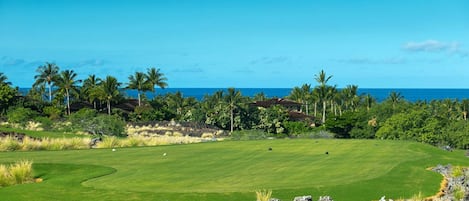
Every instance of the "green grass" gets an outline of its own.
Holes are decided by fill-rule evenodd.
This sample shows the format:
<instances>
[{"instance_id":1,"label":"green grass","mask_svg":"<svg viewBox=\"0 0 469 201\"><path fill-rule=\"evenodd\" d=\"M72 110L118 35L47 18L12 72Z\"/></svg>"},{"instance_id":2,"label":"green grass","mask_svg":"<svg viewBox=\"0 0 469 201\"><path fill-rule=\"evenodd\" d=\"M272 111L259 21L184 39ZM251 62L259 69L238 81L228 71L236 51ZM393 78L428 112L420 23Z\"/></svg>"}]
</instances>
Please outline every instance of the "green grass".
<instances>
[{"instance_id":1,"label":"green grass","mask_svg":"<svg viewBox=\"0 0 469 201\"><path fill-rule=\"evenodd\" d=\"M48 138L65 138L84 137L89 137L89 135L83 135L65 132L45 131L38 131L26 130L15 128L10 128L2 126L0 126L0 131L9 132L13 132L22 133L32 137L41 138L47 137Z\"/></svg>"},{"instance_id":2,"label":"green grass","mask_svg":"<svg viewBox=\"0 0 469 201\"><path fill-rule=\"evenodd\" d=\"M18 185L0 189L0 198L11 201L20 200L154 200L162 201L171 200L183 201L187 200L210 201L256 200L256 190L269 188L273 191L272 196L284 200L292 200L294 196L312 195L315 200L321 195L330 195L335 201L356 201L377 200L384 195L388 198L409 198L420 192L426 197L437 193L442 176L425 169L438 164L447 164L469 166L469 161L462 151L447 152L431 146L418 143L399 141L354 140L304 140L295 140L227 141L223 142L134 148L100 149L64 151L0 152L0 163L7 163L21 159L32 160L35 174L44 179L42 183ZM270 146L273 150L267 151Z\"/></svg>"}]
</instances>

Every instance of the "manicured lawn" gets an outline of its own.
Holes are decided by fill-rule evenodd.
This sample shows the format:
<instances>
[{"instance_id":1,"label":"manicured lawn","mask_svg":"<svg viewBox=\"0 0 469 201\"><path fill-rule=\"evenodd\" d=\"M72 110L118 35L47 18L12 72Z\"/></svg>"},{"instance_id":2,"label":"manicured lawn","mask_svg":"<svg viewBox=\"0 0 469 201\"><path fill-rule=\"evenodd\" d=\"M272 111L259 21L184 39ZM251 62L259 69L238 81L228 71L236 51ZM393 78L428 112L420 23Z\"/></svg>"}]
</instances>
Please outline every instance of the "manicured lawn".
<instances>
[{"instance_id":1,"label":"manicured lawn","mask_svg":"<svg viewBox=\"0 0 469 201\"><path fill-rule=\"evenodd\" d=\"M321 195L330 195L337 201L354 201L377 200L384 195L391 198L410 197L421 192L428 196L437 192L441 179L441 175L424 169L439 164L448 164L469 166L469 159L465 157L463 151L447 152L431 146L418 143L398 141L352 140L264 140L260 141L232 141L198 144L118 149L114 152L108 149L65 151L0 152L0 163L13 162L20 159L34 160L35 174L44 179L42 183L19 185L0 189L0 200L162 200L184 201L194 200L250 200L255 201L255 189L273 189L273 197L291 201L296 195L313 195L314 201ZM273 150L267 151L270 146Z\"/></svg>"}]
</instances>

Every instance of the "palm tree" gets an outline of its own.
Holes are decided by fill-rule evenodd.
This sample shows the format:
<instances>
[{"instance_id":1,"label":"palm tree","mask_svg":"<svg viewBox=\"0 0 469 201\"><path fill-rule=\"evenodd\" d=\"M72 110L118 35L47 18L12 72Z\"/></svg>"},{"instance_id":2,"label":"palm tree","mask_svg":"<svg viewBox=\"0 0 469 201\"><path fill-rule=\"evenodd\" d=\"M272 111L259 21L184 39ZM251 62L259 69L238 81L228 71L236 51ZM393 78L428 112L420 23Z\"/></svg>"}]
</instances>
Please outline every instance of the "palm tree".
<instances>
[{"instance_id":1,"label":"palm tree","mask_svg":"<svg viewBox=\"0 0 469 201\"><path fill-rule=\"evenodd\" d=\"M6 80L8 79L6 75L4 75L1 71L0 74L0 84L12 85L11 84L11 82L7 82Z\"/></svg>"},{"instance_id":2,"label":"palm tree","mask_svg":"<svg viewBox=\"0 0 469 201\"><path fill-rule=\"evenodd\" d=\"M138 105L141 106L141 94L142 90L144 92L151 89L149 88L154 86L153 85L151 86L149 85L153 82L146 82L145 77L146 77L144 73L140 72L135 72L135 75L131 75L128 77L129 81L129 83L127 87L129 89L136 89L138 94Z\"/></svg>"},{"instance_id":3,"label":"palm tree","mask_svg":"<svg viewBox=\"0 0 469 201\"><path fill-rule=\"evenodd\" d=\"M157 86L161 88L162 89L166 88L169 85L166 83L167 79L168 78L164 77L164 74L160 72L160 69L157 69L153 67L148 69L147 70L147 74L145 75L148 83L150 85L152 93L153 92L155 92L155 86Z\"/></svg>"},{"instance_id":4,"label":"palm tree","mask_svg":"<svg viewBox=\"0 0 469 201\"><path fill-rule=\"evenodd\" d=\"M55 63L48 63L48 61L45 65L41 66L40 65L36 71L39 75L34 76L35 82L33 85L34 86L41 84L46 84L48 85L49 93L49 102L53 101L52 100L52 86L56 79L58 74L59 68Z\"/></svg>"},{"instance_id":5,"label":"palm tree","mask_svg":"<svg viewBox=\"0 0 469 201\"><path fill-rule=\"evenodd\" d=\"M389 96L388 99L391 101L392 105L394 111L395 109L396 104L398 104L401 100L403 97L400 92L398 92L392 91Z\"/></svg>"},{"instance_id":6,"label":"palm tree","mask_svg":"<svg viewBox=\"0 0 469 201\"><path fill-rule=\"evenodd\" d=\"M289 98L301 103L302 105L300 112L304 111L303 110L303 106L305 106L305 112L308 116L309 110L309 102L308 102L311 97L311 85L309 84L304 84L300 87L295 87L293 88L291 94L290 92Z\"/></svg>"},{"instance_id":7,"label":"palm tree","mask_svg":"<svg viewBox=\"0 0 469 201\"><path fill-rule=\"evenodd\" d=\"M357 105L355 104L354 99L355 101L358 96L357 94L358 88L358 86L356 85L347 85L345 89L342 90L343 96L343 98L345 98L344 102L345 102L346 109L349 109L349 105L351 109L351 111L353 111L355 110Z\"/></svg>"},{"instance_id":8,"label":"palm tree","mask_svg":"<svg viewBox=\"0 0 469 201\"><path fill-rule=\"evenodd\" d=\"M364 99L365 101L366 106L367 110L368 111L369 111L371 107L376 101L374 97L369 94L367 94Z\"/></svg>"},{"instance_id":9,"label":"palm tree","mask_svg":"<svg viewBox=\"0 0 469 201\"><path fill-rule=\"evenodd\" d=\"M70 92L78 92L77 86L75 85L81 81L75 79L77 75L73 70L66 70L61 72L59 76L57 76L56 83L59 88L59 90L61 90L65 91L66 100L67 104L67 114L70 115Z\"/></svg>"},{"instance_id":10,"label":"palm tree","mask_svg":"<svg viewBox=\"0 0 469 201\"><path fill-rule=\"evenodd\" d=\"M98 97L93 93L93 89L97 88L100 85L101 79L96 77L93 73L92 75L89 75L87 79L84 80L82 89L88 101L93 103L94 109L96 109L96 100Z\"/></svg>"},{"instance_id":11,"label":"palm tree","mask_svg":"<svg viewBox=\"0 0 469 201\"><path fill-rule=\"evenodd\" d=\"M184 102L185 100L181 92L179 91L177 91L177 92L173 94L169 94L167 95L167 99L168 107L174 110L178 116L182 115L182 111L184 106Z\"/></svg>"},{"instance_id":12,"label":"palm tree","mask_svg":"<svg viewBox=\"0 0 469 201\"><path fill-rule=\"evenodd\" d=\"M105 97L101 97L107 102L107 106L108 114L111 115L111 101L115 100L119 95L120 93L118 89L121 84L122 83L119 83L115 77L111 76L107 76L106 79L101 82L100 89L100 94Z\"/></svg>"},{"instance_id":13,"label":"palm tree","mask_svg":"<svg viewBox=\"0 0 469 201\"><path fill-rule=\"evenodd\" d=\"M230 110L230 129L231 133L233 132L234 122L234 110L239 106L237 105L241 102L242 96L240 91L233 88L228 88L227 91L228 92L226 97L225 98Z\"/></svg>"},{"instance_id":14,"label":"palm tree","mask_svg":"<svg viewBox=\"0 0 469 201\"><path fill-rule=\"evenodd\" d=\"M330 97L331 97L332 87L327 85L327 82L333 77L331 76L327 76L323 69L322 69L318 75L315 75L315 80L320 84L315 89L320 100L321 102L322 100L322 107L323 111L322 116L322 123L324 123L326 119L326 114L327 102Z\"/></svg>"}]
</instances>

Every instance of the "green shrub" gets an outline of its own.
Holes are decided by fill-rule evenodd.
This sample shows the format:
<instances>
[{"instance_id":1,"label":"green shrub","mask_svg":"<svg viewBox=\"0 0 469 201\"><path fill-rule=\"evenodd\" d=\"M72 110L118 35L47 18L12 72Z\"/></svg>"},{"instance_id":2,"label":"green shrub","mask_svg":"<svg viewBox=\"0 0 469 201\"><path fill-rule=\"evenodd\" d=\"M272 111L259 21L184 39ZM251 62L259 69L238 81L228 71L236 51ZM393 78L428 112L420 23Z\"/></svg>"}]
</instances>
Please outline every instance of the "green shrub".
<instances>
[{"instance_id":1,"label":"green shrub","mask_svg":"<svg viewBox=\"0 0 469 201\"><path fill-rule=\"evenodd\" d=\"M49 120L50 119L54 120L60 118L61 114L63 114L63 110L62 112L61 108L56 107L52 106L47 106L43 108L43 113L49 116Z\"/></svg>"},{"instance_id":2,"label":"green shrub","mask_svg":"<svg viewBox=\"0 0 469 201\"><path fill-rule=\"evenodd\" d=\"M310 132L314 130L314 128L310 126L307 122L299 122L288 121L284 122L284 124L286 131L289 135L296 135Z\"/></svg>"},{"instance_id":3,"label":"green shrub","mask_svg":"<svg viewBox=\"0 0 469 201\"><path fill-rule=\"evenodd\" d=\"M234 140L254 140L265 139L273 136L273 134L269 134L261 130L242 130L238 131L234 131L232 134L231 132L231 139Z\"/></svg>"},{"instance_id":4,"label":"green shrub","mask_svg":"<svg viewBox=\"0 0 469 201\"><path fill-rule=\"evenodd\" d=\"M42 129L47 130L51 130L53 127L54 122L50 119L46 117L36 117L35 120L37 122L39 122L42 128Z\"/></svg>"},{"instance_id":5,"label":"green shrub","mask_svg":"<svg viewBox=\"0 0 469 201\"><path fill-rule=\"evenodd\" d=\"M36 115L37 117L37 112L34 111L29 108L19 107L12 107L14 108L10 108L7 113L7 118L9 123L16 123L22 125L20 126L25 126L27 122L34 118Z\"/></svg>"}]
</instances>

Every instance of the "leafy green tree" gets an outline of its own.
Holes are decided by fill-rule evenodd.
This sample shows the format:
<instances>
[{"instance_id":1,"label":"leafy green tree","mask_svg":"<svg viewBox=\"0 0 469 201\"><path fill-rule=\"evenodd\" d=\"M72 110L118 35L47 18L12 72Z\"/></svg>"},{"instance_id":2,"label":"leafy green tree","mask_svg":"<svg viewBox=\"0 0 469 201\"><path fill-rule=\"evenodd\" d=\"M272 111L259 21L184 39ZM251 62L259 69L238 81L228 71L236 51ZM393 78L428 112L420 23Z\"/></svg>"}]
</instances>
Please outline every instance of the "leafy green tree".
<instances>
[{"instance_id":1,"label":"leafy green tree","mask_svg":"<svg viewBox=\"0 0 469 201\"><path fill-rule=\"evenodd\" d=\"M78 89L77 85L80 81L76 79L77 74L72 70L64 70L66 71L62 71L56 79L56 85L58 86L59 90L60 91L64 91L65 93L67 108L67 114L70 115L70 99L71 93L76 94L78 94Z\"/></svg>"},{"instance_id":2,"label":"leafy green tree","mask_svg":"<svg viewBox=\"0 0 469 201\"><path fill-rule=\"evenodd\" d=\"M326 129L334 133L336 138L350 138L350 132L353 128L357 126L358 118L356 114L357 113L350 112L346 112L339 116L335 116L328 119L327 119L325 123Z\"/></svg>"},{"instance_id":3,"label":"leafy green tree","mask_svg":"<svg viewBox=\"0 0 469 201\"><path fill-rule=\"evenodd\" d=\"M5 83L0 83L0 107L1 109L0 114L2 114L6 112L6 109L14 104L15 97L18 93L17 89L15 89L11 87Z\"/></svg>"},{"instance_id":4,"label":"leafy green tree","mask_svg":"<svg viewBox=\"0 0 469 201\"><path fill-rule=\"evenodd\" d=\"M128 77L129 81L129 83L127 87L129 89L133 89L137 90L138 94L138 105L141 106L141 93L151 89L153 86L151 82L147 82L145 79L145 74L141 72L135 72L135 74Z\"/></svg>"},{"instance_id":5,"label":"leafy green tree","mask_svg":"<svg viewBox=\"0 0 469 201\"><path fill-rule=\"evenodd\" d=\"M270 133L278 134L283 133L287 130L285 130L284 122L288 121L288 114L284 107L277 105L276 105L266 108L262 108L261 107L259 116L260 118L259 124L255 128L262 129L267 132Z\"/></svg>"},{"instance_id":6,"label":"leafy green tree","mask_svg":"<svg viewBox=\"0 0 469 201\"><path fill-rule=\"evenodd\" d=\"M442 144L449 145L456 148L461 149L469 149L469 126L468 122L464 120L465 121L451 121L444 129L443 133L445 134L442 141Z\"/></svg>"},{"instance_id":7,"label":"leafy green tree","mask_svg":"<svg viewBox=\"0 0 469 201\"><path fill-rule=\"evenodd\" d=\"M154 92L155 92L155 86L157 86L163 89L167 87L168 85L166 81L167 81L167 79L164 75L164 74L160 72L160 69L157 69L153 67L148 69L147 70L146 78L148 83L151 87L151 91Z\"/></svg>"},{"instance_id":8,"label":"leafy green tree","mask_svg":"<svg viewBox=\"0 0 469 201\"><path fill-rule=\"evenodd\" d=\"M52 102L52 86L57 78L59 67L54 63L48 63L48 61L45 65L41 66L40 65L36 71L38 74L34 76L35 82L32 87L43 84L47 84L49 92L49 102Z\"/></svg>"}]
</instances>

